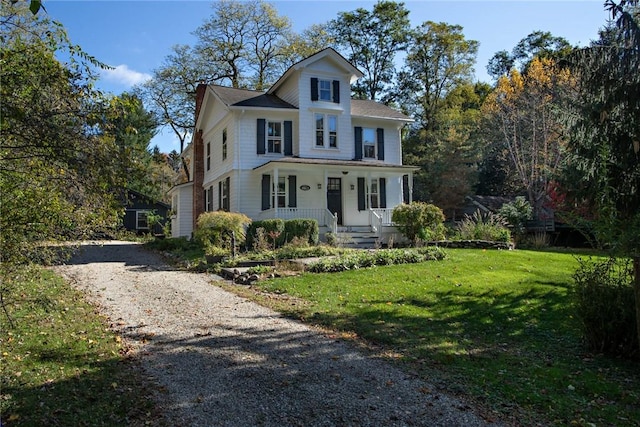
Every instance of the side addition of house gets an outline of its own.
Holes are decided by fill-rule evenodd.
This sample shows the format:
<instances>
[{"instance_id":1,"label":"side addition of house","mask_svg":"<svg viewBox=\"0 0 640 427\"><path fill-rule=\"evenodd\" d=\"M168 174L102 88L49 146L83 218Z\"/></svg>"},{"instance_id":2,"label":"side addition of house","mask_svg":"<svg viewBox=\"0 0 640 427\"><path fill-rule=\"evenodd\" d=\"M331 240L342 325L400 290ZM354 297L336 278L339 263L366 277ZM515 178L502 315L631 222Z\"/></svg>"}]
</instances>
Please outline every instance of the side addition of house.
<instances>
[{"instance_id":1,"label":"side addition of house","mask_svg":"<svg viewBox=\"0 0 640 427\"><path fill-rule=\"evenodd\" d=\"M372 230L384 239L383 230L391 226L391 211L399 204L410 201L413 173L417 167L402 165L401 135L403 127L413 120L385 105L370 101L351 99L351 85L363 74L333 49L327 48L294 65L266 93L212 85L199 85L197 92L195 133L182 156L188 158L190 181L171 190L173 216L171 233L175 237L192 235L197 217L203 212L221 210L243 213L254 220L274 218L313 218L318 221L321 232L360 229Z\"/></svg>"}]
</instances>

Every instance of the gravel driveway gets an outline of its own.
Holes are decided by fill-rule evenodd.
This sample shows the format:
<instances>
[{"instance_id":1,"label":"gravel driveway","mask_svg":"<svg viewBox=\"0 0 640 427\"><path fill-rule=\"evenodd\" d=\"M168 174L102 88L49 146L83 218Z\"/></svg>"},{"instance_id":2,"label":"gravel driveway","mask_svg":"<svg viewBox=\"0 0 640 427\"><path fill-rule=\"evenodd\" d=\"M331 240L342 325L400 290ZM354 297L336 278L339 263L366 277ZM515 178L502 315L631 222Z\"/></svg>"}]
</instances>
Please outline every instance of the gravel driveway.
<instances>
[{"instance_id":1,"label":"gravel driveway","mask_svg":"<svg viewBox=\"0 0 640 427\"><path fill-rule=\"evenodd\" d=\"M332 339L309 327L219 288L214 283L220 277L172 270L158 255L146 251L135 243L111 241L84 244L81 251L66 265L55 268L85 291L104 311L122 336L135 346L145 374L158 384L160 404L172 425L193 426L479 426L488 424L463 402L438 393L428 384L380 360L361 353L350 344Z\"/></svg>"}]
</instances>

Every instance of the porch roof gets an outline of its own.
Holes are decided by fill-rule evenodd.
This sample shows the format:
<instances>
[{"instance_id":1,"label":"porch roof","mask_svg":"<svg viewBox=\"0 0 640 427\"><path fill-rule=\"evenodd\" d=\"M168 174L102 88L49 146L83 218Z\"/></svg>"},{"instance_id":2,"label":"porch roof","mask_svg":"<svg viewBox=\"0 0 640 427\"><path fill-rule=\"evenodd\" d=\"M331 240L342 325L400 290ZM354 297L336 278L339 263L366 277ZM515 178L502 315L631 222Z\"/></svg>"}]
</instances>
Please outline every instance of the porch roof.
<instances>
[{"instance_id":1,"label":"porch roof","mask_svg":"<svg viewBox=\"0 0 640 427\"><path fill-rule=\"evenodd\" d=\"M279 159L270 161L253 169L257 171L261 170L265 171L279 167L290 167L298 165L306 165L333 166L345 168L364 170L372 168L383 169L390 171L401 172L405 173L419 170L419 166L405 165L395 165L379 161L342 160L329 159L309 158L286 157Z\"/></svg>"}]
</instances>

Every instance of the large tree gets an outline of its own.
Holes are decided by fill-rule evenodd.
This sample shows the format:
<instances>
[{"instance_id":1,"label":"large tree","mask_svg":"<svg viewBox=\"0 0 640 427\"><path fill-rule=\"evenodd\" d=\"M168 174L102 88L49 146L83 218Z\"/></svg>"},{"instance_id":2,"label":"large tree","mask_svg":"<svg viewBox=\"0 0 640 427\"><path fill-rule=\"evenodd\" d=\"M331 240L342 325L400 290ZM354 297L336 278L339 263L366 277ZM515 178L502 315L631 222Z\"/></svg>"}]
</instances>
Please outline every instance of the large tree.
<instances>
[{"instance_id":1,"label":"large tree","mask_svg":"<svg viewBox=\"0 0 640 427\"><path fill-rule=\"evenodd\" d=\"M517 43L510 53L505 50L497 52L490 60L487 66L488 73L497 80L502 76L506 76L513 68L517 69L520 73L524 73L529 63L535 58L549 58L557 61L570 52L572 47L568 41L562 37L553 36L550 32L534 31Z\"/></svg>"},{"instance_id":2,"label":"large tree","mask_svg":"<svg viewBox=\"0 0 640 427\"><path fill-rule=\"evenodd\" d=\"M478 42L465 39L460 26L443 23L427 22L413 30L403 68L399 75L398 86L396 90L398 102L416 121L411 129L404 148L404 163L421 166L421 170L415 175L414 196L417 200L433 202L449 212L456 206L460 205L465 195L469 193L474 180L474 165L477 161L475 140L472 136L479 110L479 100L486 91L486 87L471 84Z\"/></svg>"},{"instance_id":3,"label":"large tree","mask_svg":"<svg viewBox=\"0 0 640 427\"><path fill-rule=\"evenodd\" d=\"M181 152L193 129L195 105L195 88L200 83L210 83L262 90L272 84L283 68L282 63L291 64L290 56L295 54L289 43L292 37L288 18L280 16L271 5L261 0L242 1L234 0L221 0L212 4L213 14L194 31L197 40L194 46L180 45L173 47L164 64L153 72L153 77L137 90L148 108L158 116L161 125L170 127L180 141Z\"/></svg>"},{"instance_id":4,"label":"large tree","mask_svg":"<svg viewBox=\"0 0 640 427\"><path fill-rule=\"evenodd\" d=\"M110 161L114 155L113 144L95 136L91 125L100 115L99 107L87 76L88 67L83 58L89 58L86 54L76 55L81 49L70 44L62 27L48 20L40 14L35 16L26 10L26 5L3 2L0 23L0 56L2 64L0 71L0 129L1 133L0 158L0 245L2 249L1 268L3 275L17 264L28 262L33 252L42 252L44 246L39 243L47 240L82 236L98 229L115 225L118 217L110 192L114 175ZM72 55L72 60L65 64L60 63L54 55L59 49Z\"/></svg>"},{"instance_id":5,"label":"large tree","mask_svg":"<svg viewBox=\"0 0 640 427\"><path fill-rule=\"evenodd\" d=\"M596 229L601 239L617 252L632 257L634 264L637 329L640 338L640 71L640 8L638 0L607 0L605 6L611 13L615 23L602 31L600 39L588 47L576 50L567 61L579 80L578 92L567 104L563 115L569 130L569 144L570 160L567 164L572 176L580 176L582 184L576 188L575 199L591 204L597 214Z\"/></svg>"},{"instance_id":6,"label":"large tree","mask_svg":"<svg viewBox=\"0 0 640 427\"><path fill-rule=\"evenodd\" d=\"M568 70L559 68L553 60L534 58L524 74L513 68L509 74L500 78L495 89L485 102L484 111L492 127L498 131L497 137L506 147L509 159L521 185L534 209L534 214L537 219L544 219L544 207L547 202L554 181L564 159L564 141L562 128L555 115L555 110L559 101L575 82Z\"/></svg>"},{"instance_id":7,"label":"large tree","mask_svg":"<svg viewBox=\"0 0 640 427\"><path fill-rule=\"evenodd\" d=\"M376 3L371 11L361 8L348 12L340 12L337 18L329 22L329 27L340 49L345 52L347 59L364 73L364 77L354 84L352 88L357 98L364 99L388 101L390 89L395 77L395 61L397 54L405 49L409 38L410 27L409 12L404 3L382 0Z\"/></svg>"}]
</instances>

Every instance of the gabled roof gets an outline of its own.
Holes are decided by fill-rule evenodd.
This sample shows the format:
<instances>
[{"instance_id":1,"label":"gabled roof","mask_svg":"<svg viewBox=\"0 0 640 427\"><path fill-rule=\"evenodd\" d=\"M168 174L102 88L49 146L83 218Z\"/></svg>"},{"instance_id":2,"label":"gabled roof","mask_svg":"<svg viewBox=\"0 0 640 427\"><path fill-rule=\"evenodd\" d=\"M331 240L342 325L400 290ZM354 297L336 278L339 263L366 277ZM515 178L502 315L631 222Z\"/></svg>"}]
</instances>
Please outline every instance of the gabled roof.
<instances>
[{"instance_id":1,"label":"gabled roof","mask_svg":"<svg viewBox=\"0 0 640 427\"><path fill-rule=\"evenodd\" d=\"M365 117L398 120L408 122L413 122L413 120L405 115L383 104L374 101L351 99L351 115L354 117Z\"/></svg>"},{"instance_id":2,"label":"gabled roof","mask_svg":"<svg viewBox=\"0 0 640 427\"><path fill-rule=\"evenodd\" d=\"M215 85L209 85L209 89L216 94L219 99L228 107L249 107L272 108L297 109L297 108L276 96L259 91L240 89Z\"/></svg>"},{"instance_id":3,"label":"gabled roof","mask_svg":"<svg viewBox=\"0 0 640 427\"><path fill-rule=\"evenodd\" d=\"M271 94L275 92L280 85L289 78L289 76L298 70L307 66L323 58L328 57L333 58L333 60L348 72L352 76L351 83L352 83L359 78L363 77L364 74L333 48L326 48L300 61L290 67L269 89L267 93Z\"/></svg>"}]
</instances>

